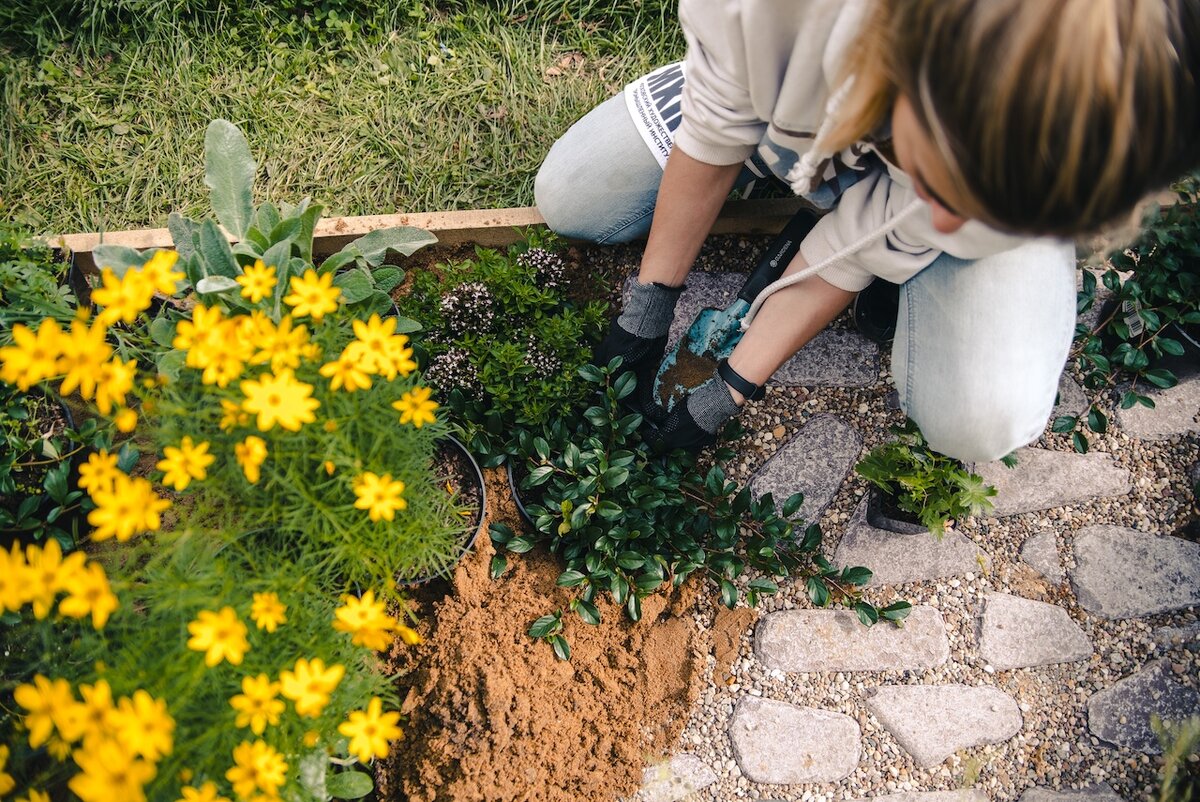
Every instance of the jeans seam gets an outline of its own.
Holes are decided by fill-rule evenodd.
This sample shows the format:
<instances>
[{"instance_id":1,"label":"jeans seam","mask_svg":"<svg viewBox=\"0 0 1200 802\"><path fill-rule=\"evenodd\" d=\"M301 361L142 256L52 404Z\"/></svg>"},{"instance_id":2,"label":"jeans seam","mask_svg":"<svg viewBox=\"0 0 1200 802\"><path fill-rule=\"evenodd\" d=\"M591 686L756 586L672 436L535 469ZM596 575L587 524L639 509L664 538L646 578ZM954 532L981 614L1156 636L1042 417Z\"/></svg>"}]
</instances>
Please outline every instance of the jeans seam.
<instances>
[{"instance_id":1,"label":"jeans seam","mask_svg":"<svg viewBox=\"0 0 1200 802\"><path fill-rule=\"evenodd\" d=\"M905 313L907 317L907 339L906 348L907 352L904 397L904 410L907 416L912 409L913 394L912 393L916 345L917 339L915 331L913 308L912 288L908 286L902 287L905 304Z\"/></svg>"},{"instance_id":2,"label":"jeans seam","mask_svg":"<svg viewBox=\"0 0 1200 802\"><path fill-rule=\"evenodd\" d=\"M612 237L622 232L634 224L641 221L653 213L653 205L648 209L642 209L621 219L607 230L596 238L597 244L607 244Z\"/></svg>"}]
</instances>

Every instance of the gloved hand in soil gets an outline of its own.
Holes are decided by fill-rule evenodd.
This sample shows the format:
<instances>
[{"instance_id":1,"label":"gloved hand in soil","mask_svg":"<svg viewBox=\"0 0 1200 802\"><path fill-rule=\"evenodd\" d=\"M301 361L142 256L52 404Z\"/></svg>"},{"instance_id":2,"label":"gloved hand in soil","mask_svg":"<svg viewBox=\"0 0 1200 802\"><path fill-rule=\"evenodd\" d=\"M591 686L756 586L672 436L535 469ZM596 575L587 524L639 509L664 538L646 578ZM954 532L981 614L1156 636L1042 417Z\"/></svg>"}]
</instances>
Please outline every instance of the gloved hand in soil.
<instances>
[{"instance_id":1,"label":"gloved hand in soil","mask_svg":"<svg viewBox=\"0 0 1200 802\"><path fill-rule=\"evenodd\" d=\"M636 390L622 400L622 404L631 411L641 414L646 421L656 424L665 419L666 413L653 394L654 379L664 356L668 333L678 299L685 287L671 287L657 283L648 284L634 283L631 295L620 316L611 323L609 334L594 348L593 361L601 367L617 356L624 358L619 372L633 371L637 381Z\"/></svg>"},{"instance_id":2,"label":"gloved hand in soil","mask_svg":"<svg viewBox=\"0 0 1200 802\"><path fill-rule=\"evenodd\" d=\"M658 453L667 453L676 449L683 449L694 453L716 442L718 433L725 423L740 411L741 407L732 394L718 367L712 378L697 387L675 405L665 419L652 430L648 437L651 446Z\"/></svg>"}]
</instances>

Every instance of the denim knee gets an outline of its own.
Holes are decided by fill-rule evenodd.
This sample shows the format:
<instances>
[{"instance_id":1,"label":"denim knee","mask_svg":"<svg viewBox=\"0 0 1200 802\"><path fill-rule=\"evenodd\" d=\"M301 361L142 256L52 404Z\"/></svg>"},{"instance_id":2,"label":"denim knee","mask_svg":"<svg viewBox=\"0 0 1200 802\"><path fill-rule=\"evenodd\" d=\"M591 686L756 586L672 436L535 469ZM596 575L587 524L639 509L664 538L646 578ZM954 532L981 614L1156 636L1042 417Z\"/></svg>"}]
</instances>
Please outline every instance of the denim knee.
<instances>
[{"instance_id":1,"label":"denim knee","mask_svg":"<svg viewBox=\"0 0 1200 802\"><path fill-rule=\"evenodd\" d=\"M1053 408L1053 398L1016 397L990 386L975 393L955 392L955 411L949 411L941 405L938 414L922 415L921 408L930 406L914 402L910 415L920 428L931 448L938 452L965 462L987 462L996 460L1036 440L1042 434Z\"/></svg>"}]
</instances>

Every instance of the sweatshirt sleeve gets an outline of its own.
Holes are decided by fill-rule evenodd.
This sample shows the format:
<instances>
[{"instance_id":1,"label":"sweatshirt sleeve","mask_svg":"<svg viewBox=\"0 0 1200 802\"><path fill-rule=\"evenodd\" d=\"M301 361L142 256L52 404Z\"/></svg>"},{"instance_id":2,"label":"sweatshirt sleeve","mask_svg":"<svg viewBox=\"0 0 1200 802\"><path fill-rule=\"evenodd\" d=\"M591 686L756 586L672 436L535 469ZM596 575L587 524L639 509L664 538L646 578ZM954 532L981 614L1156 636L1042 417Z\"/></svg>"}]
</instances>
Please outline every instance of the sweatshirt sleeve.
<instances>
[{"instance_id":1,"label":"sweatshirt sleeve","mask_svg":"<svg viewBox=\"0 0 1200 802\"><path fill-rule=\"evenodd\" d=\"M969 261L1015 248L1028 239L997 231L977 221L969 221L951 235L933 229L929 205L919 200L914 190L892 179L886 171L877 171L865 177L842 194L836 207L819 221L799 249L807 264L814 265L883 225L916 199L922 204L920 210L891 231L819 273L828 283L851 292L861 291L877 276L898 285L929 265L943 252Z\"/></svg>"},{"instance_id":2,"label":"sweatshirt sleeve","mask_svg":"<svg viewBox=\"0 0 1200 802\"><path fill-rule=\"evenodd\" d=\"M707 164L724 165L739 163L750 155L762 138L767 126L754 110L750 95L740 6L735 2L707 0L700 8L692 9L693 2L680 2L680 20L687 44L685 64L686 80L682 95L682 119L675 135L675 145L692 157Z\"/></svg>"}]
</instances>

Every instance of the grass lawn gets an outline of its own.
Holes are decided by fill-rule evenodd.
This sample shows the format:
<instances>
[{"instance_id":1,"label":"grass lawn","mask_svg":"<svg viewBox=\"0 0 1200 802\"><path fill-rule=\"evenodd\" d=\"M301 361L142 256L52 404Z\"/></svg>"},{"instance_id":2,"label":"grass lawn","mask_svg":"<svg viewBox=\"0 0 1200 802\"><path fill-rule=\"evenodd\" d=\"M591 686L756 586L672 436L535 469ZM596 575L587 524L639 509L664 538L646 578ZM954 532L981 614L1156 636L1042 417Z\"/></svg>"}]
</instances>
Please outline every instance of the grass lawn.
<instances>
[{"instance_id":1,"label":"grass lawn","mask_svg":"<svg viewBox=\"0 0 1200 802\"><path fill-rule=\"evenodd\" d=\"M531 0L506 4L469 1L442 10L420 6L385 25L365 26L348 36L298 37L267 26L155 25L152 35L127 36L128 45L90 36L49 48L0 48L0 219L17 222L40 234L162 226L168 212L204 209L203 136L209 120L224 116L244 129L260 167L259 184L270 198L294 199L308 194L325 204L333 216L531 205L533 176L548 147L574 120L639 74L682 55L683 44L674 15L662 5L623 2L615 15L601 3L580 4Z\"/></svg>"}]
</instances>

